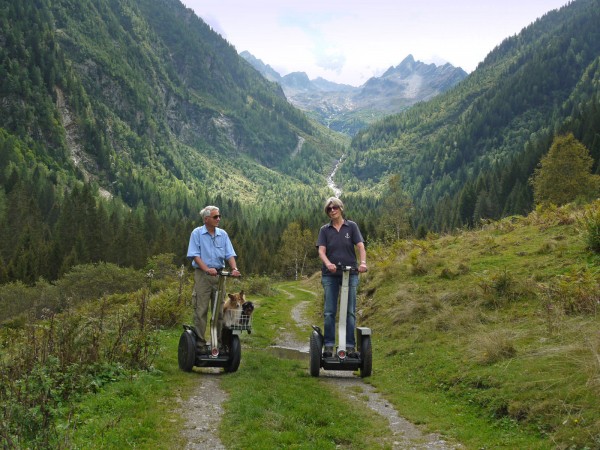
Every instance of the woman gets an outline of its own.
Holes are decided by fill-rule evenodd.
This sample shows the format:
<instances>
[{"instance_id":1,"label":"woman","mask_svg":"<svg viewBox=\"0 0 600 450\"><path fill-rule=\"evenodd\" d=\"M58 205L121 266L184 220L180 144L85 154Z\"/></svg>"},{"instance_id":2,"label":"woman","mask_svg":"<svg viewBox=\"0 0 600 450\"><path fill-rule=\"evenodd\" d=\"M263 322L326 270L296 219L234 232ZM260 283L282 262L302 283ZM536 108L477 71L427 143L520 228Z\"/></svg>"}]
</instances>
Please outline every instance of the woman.
<instances>
[{"instance_id":1,"label":"woman","mask_svg":"<svg viewBox=\"0 0 600 450\"><path fill-rule=\"evenodd\" d=\"M356 248L359 252L360 262L358 266L358 272L367 272L366 252L362 235L357 224L343 217L344 206L341 200L335 197L331 197L325 201L324 210L331 221L320 228L317 243L319 257L323 263L322 270L322 283L324 291L324 343L325 347L323 357L332 357L335 345L335 322L337 310L338 298L342 281L342 271L336 269L338 265L357 267ZM349 357L356 357L355 343L355 316L357 288L359 279L357 273L350 273L348 303L346 323L346 349Z\"/></svg>"}]
</instances>

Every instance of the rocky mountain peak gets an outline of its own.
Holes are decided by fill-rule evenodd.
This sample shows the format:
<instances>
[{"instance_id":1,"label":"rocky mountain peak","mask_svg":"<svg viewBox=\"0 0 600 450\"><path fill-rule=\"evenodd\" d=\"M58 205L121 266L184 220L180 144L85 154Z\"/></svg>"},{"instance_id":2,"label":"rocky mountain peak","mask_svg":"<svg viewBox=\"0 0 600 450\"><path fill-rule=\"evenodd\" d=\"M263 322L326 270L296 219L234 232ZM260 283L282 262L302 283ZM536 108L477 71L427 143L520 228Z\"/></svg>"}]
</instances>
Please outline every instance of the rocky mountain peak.
<instances>
[{"instance_id":1,"label":"rocky mountain peak","mask_svg":"<svg viewBox=\"0 0 600 450\"><path fill-rule=\"evenodd\" d=\"M320 78L310 80L305 72L293 72L282 77L268 65L254 57L249 52L245 51L239 54L269 80L279 82L289 102L300 109L310 112L324 124L335 130L352 135L364 126L387 115L397 113L420 101L429 99L447 90L465 78L467 74L463 69L455 67L448 63L441 66L432 63L428 64L415 60L412 54L407 55L396 67L392 66L379 77L372 77L359 87L336 83Z\"/></svg>"}]
</instances>

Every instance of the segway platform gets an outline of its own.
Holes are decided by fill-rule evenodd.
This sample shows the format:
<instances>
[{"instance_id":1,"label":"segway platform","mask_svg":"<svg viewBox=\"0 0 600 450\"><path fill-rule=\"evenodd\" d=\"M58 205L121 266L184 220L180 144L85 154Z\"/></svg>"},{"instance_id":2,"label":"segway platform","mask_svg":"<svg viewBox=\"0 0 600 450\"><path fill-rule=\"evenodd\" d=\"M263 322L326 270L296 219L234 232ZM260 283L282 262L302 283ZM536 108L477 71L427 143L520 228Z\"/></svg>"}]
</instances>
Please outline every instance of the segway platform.
<instances>
[{"instance_id":1,"label":"segway platform","mask_svg":"<svg viewBox=\"0 0 600 450\"><path fill-rule=\"evenodd\" d=\"M348 354L345 349L338 347L331 357L324 357L322 353L324 338L319 326L313 325L313 330L310 341L310 374L315 377L319 376L321 367L325 370L347 370L352 371L359 370L361 377L370 377L372 370L371 328L363 327L356 327L357 337L357 353L353 355Z\"/></svg>"},{"instance_id":2,"label":"segway platform","mask_svg":"<svg viewBox=\"0 0 600 450\"><path fill-rule=\"evenodd\" d=\"M225 369L225 372L236 372L241 361L241 349L240 336L243 330L233 330L226 328L223 329L223 340L220 346L214 347L209 343L200 350L196 345L198 337L193 326L183 324L184 331L180 338L178 350L178 360L180 369L187 372L192 371L193 367L220 367Z\"/></svg>"}]
</instances>

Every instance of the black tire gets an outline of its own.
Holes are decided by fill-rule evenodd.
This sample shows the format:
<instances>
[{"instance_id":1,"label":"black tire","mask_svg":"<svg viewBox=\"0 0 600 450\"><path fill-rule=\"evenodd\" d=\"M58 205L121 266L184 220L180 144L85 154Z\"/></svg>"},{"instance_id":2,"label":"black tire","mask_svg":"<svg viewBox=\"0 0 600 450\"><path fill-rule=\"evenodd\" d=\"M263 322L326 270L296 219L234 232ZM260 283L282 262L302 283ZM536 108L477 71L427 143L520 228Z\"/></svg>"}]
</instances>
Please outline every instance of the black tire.
<instances>
[{"instance_id":1,"label":"black tire","mask_svg":"<svg viewBox=\"0 0 600 450\"><path fill-rule=\"evenodd\" d=\"M240 340L238 335L231 335L231 341L229 349L230 353L228 364L224 369L226 373L232 373L237 371L239 367L241 360L241 345Z\"/></svg>"},{"instance_id":2,"label":"black tire","mask_svg":"<svg viewBox=\"0 0 600 450\"><path fill-rule=\"evenodd\" d=\"M360 371L360 375L362 378L371 376L372 370L372 354L371 339L368 335L362 337L362 342L360 352L362 360L361 365Z\"/></svg>"},{"instance_id":3,"label":"black tire","mask_svg":"<svg viewBox=\"0 0 600 450\"><path fill-rule=\"evenodd\" d=\"M193 368L195 360L195 356L196 346L195 339L191 332L187 331L184 331L181 336L179 341L178 350L178 358L179 368L186 372L191 372Z\"/></svg>"},{"instance_id":4,"label":"black tire","mask_svg":"<svg viewBox=\"0 0 600 450\"><path fill-rule=\"evenodd\" d=\"M314 377L318 377L320 372L322 352L322 345L323 345L321 337L316 331L313 331L310 338L310 375Z\"/></svg>"}]
</instances>

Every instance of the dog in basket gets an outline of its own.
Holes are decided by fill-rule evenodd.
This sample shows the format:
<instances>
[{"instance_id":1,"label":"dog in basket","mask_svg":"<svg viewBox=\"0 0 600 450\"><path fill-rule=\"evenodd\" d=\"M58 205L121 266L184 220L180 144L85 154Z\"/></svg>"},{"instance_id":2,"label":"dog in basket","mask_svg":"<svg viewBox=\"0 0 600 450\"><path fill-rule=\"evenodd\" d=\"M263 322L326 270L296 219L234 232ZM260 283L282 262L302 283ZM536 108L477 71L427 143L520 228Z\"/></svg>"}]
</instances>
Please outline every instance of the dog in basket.
<instances>
[{"instance_id":1,"label":"dog in basket","mask_svg":"<svg viewBox=\"0 0 600 450\"><path fill-rule=\"evenodd\" d=\"M247 301L243 290L236 294L228 294L228 298L225 302L223 308L224 311L241 309L243 304Z\"/></svg>"},{"instance_id":2,"label":"dog in basket","mask_svg":"<svg viewBox=\"0 0 600 450\"><path fill-rule=\"evenodd\" d=\"M254 306L252 302L248 301L247 301L243 303L242 308L242 314L239 320L240 325L248 325L249 321L250 321L250 317L254 310Z\"/></svg>"},{"instance_id":3,"label":"dog in basket","mask_svg":"<svg viewBox=\"0 0 600 450\"><path fill-rule=\"evenodd\" d=\"M254 308L252 302L247 301L243 290L236 294L228 294L228 298L225 302L223 307L224 315L223 314L225 326L230 327L237 325L248 325L249 321L249 316L252 312Z\"/></svg>"}]
</instances>

